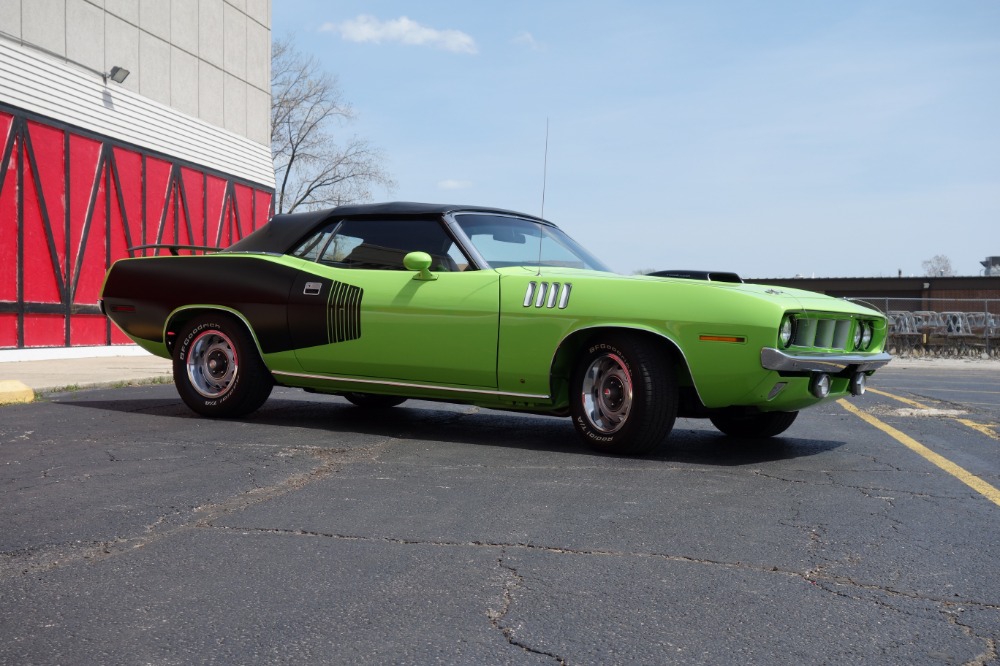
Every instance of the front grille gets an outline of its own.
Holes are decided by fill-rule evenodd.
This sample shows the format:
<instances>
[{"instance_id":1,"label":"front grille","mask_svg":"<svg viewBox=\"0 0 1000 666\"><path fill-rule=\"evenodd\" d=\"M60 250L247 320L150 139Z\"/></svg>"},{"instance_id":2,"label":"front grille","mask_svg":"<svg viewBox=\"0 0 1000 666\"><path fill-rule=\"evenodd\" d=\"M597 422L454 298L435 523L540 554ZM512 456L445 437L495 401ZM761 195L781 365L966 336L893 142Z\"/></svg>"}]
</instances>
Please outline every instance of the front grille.
<instances>
[{"instance_id":1,"label":"front grille","mask_svg":"<svg viewBox=\"0 0 1000 666\"><path fill-rule=\"evenodd\" d=\"M793 346L827 349L847 350L850 343L852 326L852 319L814 318L797 318L794 338L792 342Z\"/></svg>"}]
</instances>

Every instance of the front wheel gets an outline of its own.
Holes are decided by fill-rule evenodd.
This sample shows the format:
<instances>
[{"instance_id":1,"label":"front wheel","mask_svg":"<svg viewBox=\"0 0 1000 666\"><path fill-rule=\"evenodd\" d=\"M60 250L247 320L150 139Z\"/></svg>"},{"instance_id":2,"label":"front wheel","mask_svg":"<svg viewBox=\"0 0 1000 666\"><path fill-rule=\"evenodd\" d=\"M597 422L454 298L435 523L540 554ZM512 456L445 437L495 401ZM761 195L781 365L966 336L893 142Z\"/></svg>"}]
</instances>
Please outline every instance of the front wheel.
<instances>
[{"instance_id":1,"label":"front wheel","mask_svg":"<svg viewBox=\"0 0 1000 666\"><path fill-rule=\"evenodd\" d=\"M175 385L182 399L191 409L200 414L215 417L239 417L254 411L266 401L272 389L273 381L257 350L255 343L245 327L230 315L223 313L212 313L197 317L186 324L180 333L173 360L173 373Z\"/></svg>"},{"instance_id":2,"label":"front wheel","mask_svg":"<svg viewBox=\"0 0 1000 666\"><path fill-rule=\"evenodd\" d=\"M571 415L578 434L590 446L600 451L633 455L647 453L662 443L670 433L676 417L678 397L675 377L668 355L662 347L638 335L630 334L615 334L599 338L587 345L574 370L571 385Z\"/></svg>"},{"instance_id":3,"label":"front wheel","mask_svg":"<svg viewBox=\"0 0 1000 666\"><path fill-rule=\"evenodd\" d=\"M782 433L790 427L797 417L798 411L792 412L767 412L756 414L735 416L731 415L719 415L710 417L710 420L717 429L728 436L743 438L766 438L775 436Z\"/></svg>"}]
</instances>

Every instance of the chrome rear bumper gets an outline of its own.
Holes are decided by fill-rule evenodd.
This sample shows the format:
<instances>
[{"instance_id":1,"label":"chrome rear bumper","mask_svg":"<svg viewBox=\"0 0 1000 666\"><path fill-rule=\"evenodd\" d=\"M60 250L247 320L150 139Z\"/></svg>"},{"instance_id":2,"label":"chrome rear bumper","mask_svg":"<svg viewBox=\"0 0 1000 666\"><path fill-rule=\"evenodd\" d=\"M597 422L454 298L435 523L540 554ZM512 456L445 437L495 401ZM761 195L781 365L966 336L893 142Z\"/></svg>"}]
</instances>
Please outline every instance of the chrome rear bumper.
<instances>
[{"instance_id":1,"label":"chrome rear bumper","mask_svg":"<svg viewBox=\"0 0 1000 666\"><path fill-rule=\"evenodd\" d=\"M852 372L866 372L873 371L887 364L893 357L889 354L884 352L876 354L790 354L774 348L762 348L761 353L761 364L765 369L781 372L821 372L833 374L838 374L848 369Z\"/></svg>"}]
</instances>

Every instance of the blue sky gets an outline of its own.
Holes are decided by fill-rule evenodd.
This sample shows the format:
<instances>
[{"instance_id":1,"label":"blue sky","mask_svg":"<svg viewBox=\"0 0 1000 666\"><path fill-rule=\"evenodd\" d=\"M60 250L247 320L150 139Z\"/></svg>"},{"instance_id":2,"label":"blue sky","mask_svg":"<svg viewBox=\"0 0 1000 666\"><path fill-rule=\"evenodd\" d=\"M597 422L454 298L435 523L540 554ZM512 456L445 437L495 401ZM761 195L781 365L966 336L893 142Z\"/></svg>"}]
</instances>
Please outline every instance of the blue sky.
<instances>
[{"instance_id":1,"label":"blue sky","mask_svg":"<svg viewBox=\"0 0 1000 666\"><path fill-rule=\"evenodd\" d=\"M733 270L747 277L921 275L921 261L946 254L958 275L979 275L986 255L1000 255L1000 4L997 0L793 1L568 1L440 2L281 0L272 3L272 35L292 37L301 52L315 56L335 76L360 117L341 131L364 136L384 150L397 187L379 199L489 205L540 214L547 121L549 128L544 214L620 272L671 268Z\"/></svg>"}]
</instances>

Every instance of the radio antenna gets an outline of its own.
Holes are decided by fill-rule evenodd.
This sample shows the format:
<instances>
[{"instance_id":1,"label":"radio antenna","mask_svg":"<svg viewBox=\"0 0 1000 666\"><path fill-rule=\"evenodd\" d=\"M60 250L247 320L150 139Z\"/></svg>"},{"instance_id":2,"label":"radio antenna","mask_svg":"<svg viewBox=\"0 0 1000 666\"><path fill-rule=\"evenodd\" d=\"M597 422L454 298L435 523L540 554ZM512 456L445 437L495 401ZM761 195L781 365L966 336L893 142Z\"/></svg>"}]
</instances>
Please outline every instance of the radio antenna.
<instances>
[{"instance_id":1,"label":"radio antenna","mask_svg":"<svg viewBox=\"0 0 1000 666\"><path fill-rule=\"evenodd\" d=\"M544 219L544 210L547 175L547 161L549 130L549 119L547 116L546 123L545 146L543 164L543 181L540 218ZM538 275L541 275L542 248L543 244L544 230L540 222L538 223L539 241L539 250L537 267Z\"/></svg>"},{"instance_id":2,"label":"radio antenna","mask_svg":"<svg viewBox=\"0 0 1000 666\"><path fill-rule=\"evenodd\" d=\"M543 183L541 201L541 212L540 217L544 218L545 197L547 180L547 159L549 136L549 119L547 116L546 121L545 146L544 150L543 169Z\"/></svg>"}]
</instances>

